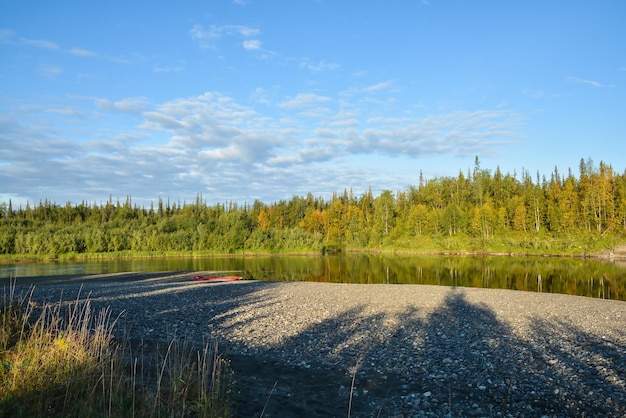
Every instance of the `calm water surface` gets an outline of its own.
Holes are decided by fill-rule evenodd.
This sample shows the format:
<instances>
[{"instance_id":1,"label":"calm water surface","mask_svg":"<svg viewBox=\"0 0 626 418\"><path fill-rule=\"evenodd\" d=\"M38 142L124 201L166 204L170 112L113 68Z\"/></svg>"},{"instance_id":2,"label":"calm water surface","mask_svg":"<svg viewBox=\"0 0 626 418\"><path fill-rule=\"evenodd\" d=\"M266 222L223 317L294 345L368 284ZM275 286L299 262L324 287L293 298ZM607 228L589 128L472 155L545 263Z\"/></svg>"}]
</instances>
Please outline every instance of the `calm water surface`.
<instances>
[{"instance_id":1,"label":"calm water surface","mask_svg":"<svg viewBox=\"0 0 626 418\"><path fill-rule=\"evenodd\" d=\"M10 264L0 265L0 278L113 273L124 272L147 272L212 270L225 271L244 270L247 277L267 281L305 281L376 284L380 283L403 284L432 284L436 285L510 289L539 292L559 293L609 299L626 300L626 267L602 261L571 258L439 256L394 255L351 254L347 255L308 257L297 256L181 258L126 259L82 262L57 262Z\"/></svg>"}]
</instances>

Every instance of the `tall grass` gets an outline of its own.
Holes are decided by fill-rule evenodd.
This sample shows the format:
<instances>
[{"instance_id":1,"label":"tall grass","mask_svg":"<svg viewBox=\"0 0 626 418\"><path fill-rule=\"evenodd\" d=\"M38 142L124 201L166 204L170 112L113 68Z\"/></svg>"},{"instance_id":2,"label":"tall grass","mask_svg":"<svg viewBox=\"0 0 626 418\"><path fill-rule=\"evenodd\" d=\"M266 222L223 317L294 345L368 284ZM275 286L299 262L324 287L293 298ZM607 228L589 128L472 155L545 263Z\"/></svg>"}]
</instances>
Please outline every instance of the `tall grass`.
<instances>
[{"instance_id":1,"label":"tall grass","mask_svg":"<svg viewBox=\"0 0 626 418\"><path fill-rule=\"evenodd\" d=\"M207 344L201 352L174 340L166 347L152 346L141 343L139 350L128 341L116 343L113 332L116 322L109 309L94 311L88 298L73 301L37 306L32 299L33 289L24 294L16 295L14 285L4 291L1 313L0 336L0 417L7 416L21 417L46 416L81 417L86 416L119 417L184 417L189 416L212 417L230 417L231 374L228 366L218 353L216 344Z\"/></svg>"}]
</instances>

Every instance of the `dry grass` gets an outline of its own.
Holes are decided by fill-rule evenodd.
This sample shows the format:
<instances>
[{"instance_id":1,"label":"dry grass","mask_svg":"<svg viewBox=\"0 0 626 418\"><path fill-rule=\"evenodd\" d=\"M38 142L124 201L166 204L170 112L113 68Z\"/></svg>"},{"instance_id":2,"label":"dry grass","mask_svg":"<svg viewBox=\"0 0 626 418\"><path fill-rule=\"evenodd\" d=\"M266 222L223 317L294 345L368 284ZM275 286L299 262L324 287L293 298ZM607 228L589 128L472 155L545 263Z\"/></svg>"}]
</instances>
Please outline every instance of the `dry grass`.
<instances>
[{"instance_id":1,"label":"dry grass","mask_svg":"<svg viewBox=\"0 0 626 418\"><path fill-rule=\"evenodd\" d=\"M228 366L217 352L217 344L207 344L201 352L174 340L166 347L148 346L142 343L140 349L133 349L129 342L116 343L113 333L116 322L108 308L95 313L88 298L39 306L32 302L33 288L26 294L16 295L14 285L4 292L1 312L0 337L0 416L30 417L34 416L173 417L180 416L229 417L231 382Z\"/></svg>"}]
</instances>

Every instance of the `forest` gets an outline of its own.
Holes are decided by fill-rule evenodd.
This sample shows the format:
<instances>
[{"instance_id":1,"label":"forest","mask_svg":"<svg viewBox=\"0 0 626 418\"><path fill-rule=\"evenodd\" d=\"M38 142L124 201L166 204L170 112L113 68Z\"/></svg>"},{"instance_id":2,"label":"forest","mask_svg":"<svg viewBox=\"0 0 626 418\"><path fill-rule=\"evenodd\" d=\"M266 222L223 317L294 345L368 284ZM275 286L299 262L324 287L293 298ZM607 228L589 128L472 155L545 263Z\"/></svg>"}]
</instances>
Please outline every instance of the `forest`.
<instances>
[{"instance_id":1,"label":"forest","mask_svg":"<svg viewBox=\"0 0 626 418\"><path fill-rule=\"evenodd\" d=\"M473 169L454 177L443 177L425 180L420 172L419 184L397 191L385 190L375 197L370 189L357 196L350 190L335 192L328 200L310 194L272 203L257 201L241 205L231 202L208 205L200 193L193 202L174 202L160 197L148 207L135 205L130 195L122 201L111 197L104 203L57 204L48 200L14 208L11 201L0 204L0 255L4 258L66 258L122 256L282 253L323 253L329 251L402 251L422 253L455 252L504 252L518 254L585 254L611 247L626 240L626 170L621 175L602 162L596 167L591 160L580 159L577 176L571 171L560 173L557 168L547 177L538 173L533 177L524 169L519 175L482 169L477 156Z\"/></svg>"}]
</instances>

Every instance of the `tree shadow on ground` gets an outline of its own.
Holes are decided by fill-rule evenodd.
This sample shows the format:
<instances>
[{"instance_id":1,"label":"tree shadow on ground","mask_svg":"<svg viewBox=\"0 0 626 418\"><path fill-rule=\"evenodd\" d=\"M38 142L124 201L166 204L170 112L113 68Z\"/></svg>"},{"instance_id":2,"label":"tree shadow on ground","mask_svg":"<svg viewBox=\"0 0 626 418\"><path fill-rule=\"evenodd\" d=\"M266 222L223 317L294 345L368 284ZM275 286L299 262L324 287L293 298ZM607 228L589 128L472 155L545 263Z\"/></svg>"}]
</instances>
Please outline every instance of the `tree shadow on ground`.
<instances>
[{"instance_id":1,"label":"tree shadow on ground","mask_svg":"<svg viewBox=\"0 0 626 418\"><path fill-rule=\"evenodd\" d=\"M559 405L573 415L580 415L580 411L595 411L595 416L626 416L626 346L607 337L586 332L571 324L563 321L548 321L535 317L530 346L533 356L533 363L543 365L544 372L538 374L544 388L549 386L552 390L548 395L558 399Z\"/></svg>"},{"instance_id":2,"label":"tree shadow on ground","mask_svg":"<svg viewBox=\"0 0 626 418\"><path fill-rule=\"evenodd\" d=\"M427 410L437 415L516 416L622 416L626 411L624 392L625 349L612 341L583 332L573 325L537 320L526 336L518 335L487 306L468 302L462 290L450 289L444 303L424 318L415 307L393 316L397 323L384 339L368 339L368 330L382 328L389 319L383 315L364 315L364 307L353 308L334 318L311 327L286 341L275 351L299 349L304 360L311 351L325 350L323 364L306 364L316 372L304 371L320 381L313 387L293 388L303 380L285 384L284 397L270 398L266 409L274 416L298 416L287 406L289 402L307 405L307 399L320 399L319 391L330 393L324 401L335 402L334 416L345 415L350 401L353 416L393 416ZM307 411L307 417L332 412L327 409L318 414L312 409ZM284 376L285 380L296 377L291 374Z\"/></svg>"},{"instance_id":3,"label":"tree shadow on ground","mask_svg":"<svg viewBox=\"0 0 626 418\"><path fill-rule=\"evenodd\" d=\"M431 402L437 392L438 401L448 407L438 411L453 414L459 405L464 410L472 409L479 415L548 416L622 416L626 411L624 386L626 354L624 347L611 341L583 331L570 323L533 318L531 327L524 336L514 333L508 324L498 320L494 312L485 305L468 303L461 290L451 289L443 305L433 312L426 321L426 330L421 353L426 371L415 380L434 394L430 398L421 397L422 402ZM603 373L598 371L598 364L602 364Z\"/></svg>"}]
</instances>

